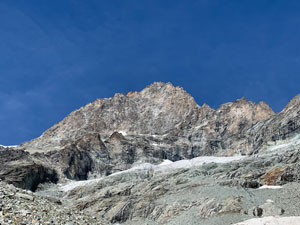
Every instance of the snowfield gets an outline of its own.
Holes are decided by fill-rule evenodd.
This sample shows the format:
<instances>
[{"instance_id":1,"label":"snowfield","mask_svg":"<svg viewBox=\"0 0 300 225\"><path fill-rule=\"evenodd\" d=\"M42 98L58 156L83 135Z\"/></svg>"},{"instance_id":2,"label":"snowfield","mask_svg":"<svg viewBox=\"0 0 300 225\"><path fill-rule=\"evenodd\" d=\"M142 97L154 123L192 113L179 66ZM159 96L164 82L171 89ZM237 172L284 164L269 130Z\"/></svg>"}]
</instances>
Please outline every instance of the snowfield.
<instances>
[{"instance_id":1,"label":"snowfield","mask_svg":"<svg viewBox=\"0 0 300 225\"><path fill-rule=\"evenodd\" d=\"M211 163L217 163L221 164L222 163L226 163L230 162L244 159L247 156L242 156L224 157L204 156L202 157L198 157L188 160L182 160L174 162L170 161L171 160L166 160L162 163L156 166L154 166L154 170L161 171L165 171L169 170L185 168L189 168L197 166L200 166L204 164Z\"/></svg>"},{"instance_id":2,"label":"snowfield","mask_svg":"<svg viewBox=\"0 0 300 225\"><path fill-rule=\"evenodd\" d=\"M144 163L137 166L135 166L130 169L114 173L115 174L109 175L112 176L124 173L133 172L141 172L149 170L153 170L153 172L167 172L171 170L178 169L183 169L190 168L203 165L203 164L212 163L226 163L230 162L244 159L246 156L221 157L205 156L201 157L197 157L189 160L181 160L173 162L169 160L164 160L161 164L157 165L155 165L148 163Z\"/></svg>"},{"instance_id":3,"label":"snowfield","mask_svg":"<svg viewBox=\"0 0 300 225\"><path fill-rule=\"evenodd\" d=\"M110 176L115 176L121 174L133 172L146 172L150 170L154 172L167 172L171 170L178 169L192 168L193 167L200 166L207 163L226 163L238 160L243 160L246 156L221 157L206 156L202 156L204 157L200 157L194 158L190 160L182 160L174 162L173 162L169 160L164 160L161 164L157 165L155 165L148 163L144 163L133 167L127 170L122 171L111 174ZM60 190L64 191L65 192L69 191L77 187L84 186L96 183L101 180L105 178L103 177L104 178L100 178L82 181L72 181L66 184L60 184Z\"/></svg>"},{"instance_id":4,"label":"snowfield","mask_svg":"<svg viewBox=\"0 0 300 225\"><path fill-rule=\"evenodd\" d=\"M248 220L240 223L234 224L235 225L300 225L300 217L285 217L273 216L271 217L257 218Z\"/></svg>"},{"instance_id":5,"label":"snowfield","mask_svg":"<svg viewBox=\"0 0 300 225\"><path fill-rule=\"evenodd\" d=\"M72 181L66 184L58 184L60 189L61 190L65 192L67 192L77 187L84 186L96 183L104 178L98 178L96 179L87 180L81 181Z\"/></svg>"},{"instance_id":6,"label":"snowfield","mask_svg":"<svg viewBox=\"0 0 300 225\"><path fill-rule=\"evenodd\" d=\"M14 148L19 146L17 145L9 145L11 146L0 145L0 147L10 148Z\"/></svg>"}]
</instances>

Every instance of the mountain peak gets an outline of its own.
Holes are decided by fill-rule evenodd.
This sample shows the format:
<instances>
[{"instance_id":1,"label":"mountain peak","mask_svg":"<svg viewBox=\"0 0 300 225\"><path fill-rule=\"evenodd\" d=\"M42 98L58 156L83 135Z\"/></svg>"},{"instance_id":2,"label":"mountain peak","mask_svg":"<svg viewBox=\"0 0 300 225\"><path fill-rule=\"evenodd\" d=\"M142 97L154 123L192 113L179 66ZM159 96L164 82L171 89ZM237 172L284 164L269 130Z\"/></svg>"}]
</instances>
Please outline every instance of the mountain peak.
<instances>
[{"instance_id":1,"label":"mountain peak","mask_svg":"<svg viewBox=\"0 0 300 225\"><path fill-rule=\"evenodd\" d=\"M292 99L291 99L284 109L285 110L286 110L295 106L299 106L300 104L300 94L299 94L296 96Z\"/></svg>"},{"instance_id":2,"label":"mountain peak","mask_svg":"<svg viewBox=\"0 0 300 225\"><path fill-rule=\"evenodd\" d=\"M195 119L200 108L189 94L180 87L174 87L171 83L155 82L148 86L140 92L130 92L126 95L119 93L110 98L104 99L99 99L73 112L62 121L43 133L42 136L30 142L23 144L31 148L53 148L57 147L71 139L76 139L88 133L100 133L101 136L106 137L119 130L125 131L129 134L149 134L154 135L158 134L162 135L172 130L175 126L188 120L190 116L195 114Z\"/></svg>"},{"instance_id":3,"label":"mountain peak","mask_svg":"<svg viewBox=\"0 0 300 225\"><path fill-rule=\"evenodd\" d=\"M143 95L151 93L151 94L156 93L174 94L176 91L181 93L182 94L190 95L183 89L184 88L177 86L176 88L172 83L168 82L167 83L161 82L154 82L143 89L140 93Z\"/></svg>"},{"instance_id":4,"label":"mountain peak","mask_svg":"<svg viewBox=\"0 0 300 225\"><path fill-rule=\"evenodd\" d=\"M79 109L74 111L63 120L44 132L40 137L22 145L26 149L42 149L45 151L64 148L65 143L69 143L79 139L83 136L91 134L99 134L104 141L111 137L120 137L119 133L124 134L129 141L131 137L140 138L149 137L172 138L171 144L178 139L189 145L196 141L202 146L201 151L206 148L209 153L213 147L205 144L206 140L226 137L226 135L235 135L240 132L248 129L259 121L264 121L270 118L274 113L270 107L264 102L256 103L247 100L243 98L222 105L216 110L211 109L208 105L204 104L200 107L195 101L193 97L182 88L173 86L171 83L158 82L154 82L139 92L130 92L125 95L119 93L110 98L99 99Z\"/></svg>"},{"instance_id":5,"label":"mountain peak","mask_svg":"<svg viewBox=\"0 0 300 225\"><path fill-rule=\"evenodd\" d=\"M157 81L155 82L154 82L144 88L144 89L153 88L160 88L164 87L175 88L173 84L170 82L165 82Z\"/></svg>"}]
</instances>

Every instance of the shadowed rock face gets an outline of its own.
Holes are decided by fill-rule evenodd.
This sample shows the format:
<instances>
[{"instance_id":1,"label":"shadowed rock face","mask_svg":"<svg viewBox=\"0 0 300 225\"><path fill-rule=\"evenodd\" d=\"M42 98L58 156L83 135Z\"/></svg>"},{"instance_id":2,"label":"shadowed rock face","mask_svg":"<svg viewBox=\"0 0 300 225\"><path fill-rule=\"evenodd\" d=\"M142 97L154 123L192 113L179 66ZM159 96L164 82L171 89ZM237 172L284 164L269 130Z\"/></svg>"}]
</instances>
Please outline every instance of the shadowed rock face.
<instances>
[{"instance_id":1,"label":"shadowed rock face","mask_svg":"<svg viewBox=\"0 0 300 225\"><path fill-rule=\"evenodd\" d=\"M283 139L293 136L299 132L299 96L292 100L281 113L275 114L266 103L262 102L256 104L243 98L220 106L217 110L213 110L207 105L199 106L189 94L179 87L175 87L169 83L156 82L139 92L131 92L126 95L118 94L111 98L97 100L73 112L63 120L46 131L38 138L20 145L28 152L35 153L35 157L44 162L43 157L48 159L62 177L73 179L85 179L90 176L97 175L107 175L114 172L130 168L133 164L143 162L157 163L164 159L168 159L174 161L208 155L230 156L236 154L252 154L258 152L269 142Z\"/></svg>"},{"instance_id":2,"label":"shadowed rock face","mask_svg":"<svg viewBox=\"0 0 300 225\"><path fill-rule=\"evenodd\" d=\"M49 182L57 183L58 179L57 174L54 169L50 169L50 168L38 163L36 163L28 153L21 150L2 149L0 152L0 178L8 183L14 184L15 186L33 191L35 191L40 183Z\"/></svg>"}]
</instances>

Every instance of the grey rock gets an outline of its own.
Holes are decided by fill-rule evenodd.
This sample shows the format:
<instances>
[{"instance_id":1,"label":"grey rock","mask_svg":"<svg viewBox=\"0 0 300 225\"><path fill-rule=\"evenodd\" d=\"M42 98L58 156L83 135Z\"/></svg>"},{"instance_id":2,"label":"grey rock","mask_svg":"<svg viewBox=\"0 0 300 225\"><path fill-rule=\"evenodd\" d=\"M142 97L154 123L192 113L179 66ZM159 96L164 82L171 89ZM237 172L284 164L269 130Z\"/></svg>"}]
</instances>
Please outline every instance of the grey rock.
<instances>
[{"instance_id":1,"label":"grey rock","mask_svg":"<svg viewBox=\"0 0 300 225\"><path fill-rule=\"evenodd\" d=\"M192 97L180 87L175 87L169 83L156 82L139 92L131 92L126 95L118 94L111 98L97 100L73 112L62 121L46 131L38 138L20 145L40 160L46 163L50 158L51 164L55 165L61 178L66 177L70 179L86 179L90 177L109 174L132 167L136 163L146 162L157 163L165 159L175 161L183 159L189 159L204 155L232 155L238 153L246 154L253 152L252 148L255 141L251 139L255 130L258 123L262 124L269 119L274 117L274 112L263 102L256 104L243 98L231 103L222 104L219 109L215 110L206 105L198 106Z\"/></svg>"},{"instance_id":2,"label":"grey rock","mask_svg":"<svg viewBox=\"0 0 300 225\"><path fill-rule=\"evenodd\" d=\"M299 121L300 96L296 96L280 113L276 114L263 102L256 104L243 98L223 105L215 110L206 105L198 106L193 98L180 87L175 87L169 83L156 82L140 92L131 92L125 95L117 94L111 98L97 100L73 112L64 119L43 133L40 137L13 148L0 147L0 224L35 224L129 224L231 224L242 221L245 217L282 215L298 215L300 206L296 201L299 197L300 165ZM159 164L166 159L174 161L202 156L231 156L236 154L249 155L245 160L223 164L210 163L193 168L164 171L144 170L119 173L141 163ZM97 181L63 192L60 185L100 177ZM283 189L268 191L258 189L263 185L284 185ZM25 192L19 188L28 189L36 193ZM274 202L265 202L270 198L275 198Z\"/></svg>"},{"instance_id":3,"label":"grey rock","mask_svg":"<svg viewBox=\"0 0 300 225\"><path fill-rule=\"evenodd\" d=\"M241 205L241 198L239 197L230 197L222 201L218 201L215 199L210 199L204 202L198 207L198 212L199 210L198 216L202 217L203 218L207 218L216 215L220 214L233 213L240 213L244 210L243 209Z\"/></svg>"},{"instance_id":4,"label":"grey rock","mask_svg":"<svg viewBox=\"0 0 300 225\"><path fill-rule=\"evenodd\" d=\"M248 214L253 215L258 217L265 216L263 217L270 216L280 216L284 214L285 210L275 205L275 203L271 200L267 200L267 202L257 207L255 207L249 210Z\"/></svg>"},{"instance_id":5,"label":"grey rock","mask_svg":"<svg viewBox=\"0 0 300 225\"><path fill-rule=\"evenodd\" d=\"M261 217L263 214L263 209L259 207L255 207L251 209L250 210L248 213L250 215L254 214L252 215L254 216Z\"/></svg>"},{"instance_id":6,"label":"grey rock","mask_svg":"<svg viewBox=\"0 0 300 225\"><path fill-rule=\"evenodd\" d=\"M64 225L75 225L75 222L68 222Z\"/></svg>"},{"instance_id":7,"label":"grey rock","mask_svg":"<svg viewBox=\"0 0 300 225\"><path fill-rule=\"evenodd\" d=\"M54 182L54 184L58 180L56 171L49 165L45 165L44 163L38 162L32 159L30 155L22 150L3 149L5 150L0 150L0 178L4 181L15 185L18 187L35 191L37 187L40 183L47 182Z\"/></svg>"},{"instance_id":8,"label":"grey rock","mask_svg":"<svg viewBox=\"0 0 300 225\"><path fill-rule=\"evenodd\" d=\"M130 216L130 212L131 202L120 202L112 208L107 212L106 216L110 222L114 223L117 222L123 222L127 220Z\"/></svg>"},{"instance_id":9,"label":"grey rock","mask_svg":"<svg viewBox=\"0 0 300 225\"><path fill-rule=\"evenodd\" d=\"M285 210L275 205L273 201L272 200L268 200L267 202L260 206L260 207L263 211L263 216L279 216L283 215Z\"/></svg>"},{"instance_id":10,"label":"grey rock","mask_svg":"<svg viewBox=\"0 0 300 225\"><path fill-rule=\"evenodd\" d=\"M17 192L19 193L16 193L16 197L28 200L33 201L34 201L34 197L30 195L21 193Z\"/></svg>"}]
</instances>

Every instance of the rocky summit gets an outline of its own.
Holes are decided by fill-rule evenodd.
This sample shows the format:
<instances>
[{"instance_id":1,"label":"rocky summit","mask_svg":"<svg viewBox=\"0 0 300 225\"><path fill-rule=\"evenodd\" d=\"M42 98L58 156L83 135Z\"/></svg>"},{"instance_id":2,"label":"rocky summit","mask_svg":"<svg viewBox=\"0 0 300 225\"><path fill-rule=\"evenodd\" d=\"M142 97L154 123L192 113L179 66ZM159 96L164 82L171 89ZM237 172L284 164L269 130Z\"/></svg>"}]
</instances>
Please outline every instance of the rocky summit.
<instances>
[{"instance_id":1,"label":"rocky summit","mask_svg":"<svg viewBox=\"0 0 300 225\"><path fill-rule=\"evenodd\" d=\"M155 82L139 92L130 92L126 94L116 94L112 98L99 99L71 113L64 119L47 130L39 137L18 146L0 146L0 224L63 224L67 225L84 224L122 224L126 225L195 224L207 225L246 224L300 224L300 167L300 94L291 100L280 113L276 113L264 102L254 103L243 98L221 105L216 111L205 104L200 107L182 87L175 87L169 83Z\"/></svg>"}]
</instances>

